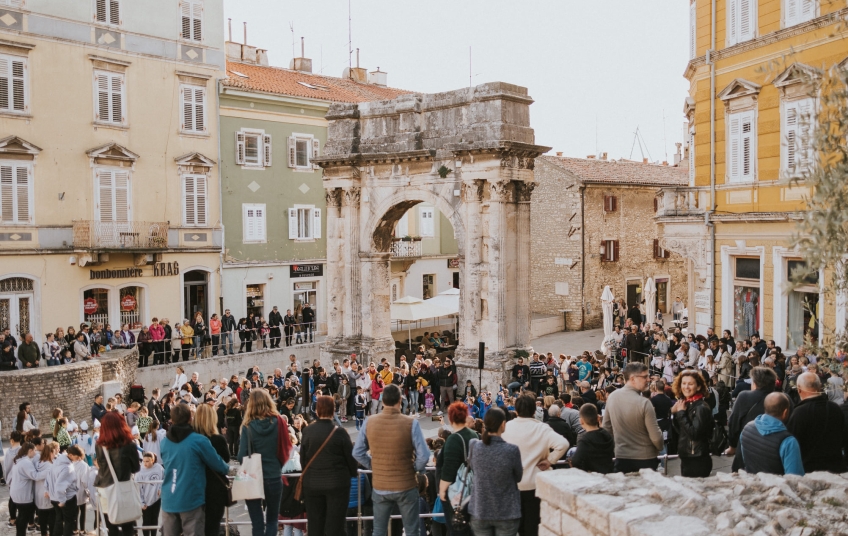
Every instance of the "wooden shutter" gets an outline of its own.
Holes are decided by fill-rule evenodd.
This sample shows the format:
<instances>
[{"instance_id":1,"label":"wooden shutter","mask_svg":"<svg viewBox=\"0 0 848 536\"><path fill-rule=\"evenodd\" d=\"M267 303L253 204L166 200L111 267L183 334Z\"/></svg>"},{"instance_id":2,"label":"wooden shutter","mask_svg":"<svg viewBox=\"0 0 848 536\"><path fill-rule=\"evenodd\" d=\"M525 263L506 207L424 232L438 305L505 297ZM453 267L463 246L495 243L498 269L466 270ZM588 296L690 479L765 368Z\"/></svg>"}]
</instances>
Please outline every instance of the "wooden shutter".
<instances>
[{"instance_id":1,"label":"wooden shutter","mask_svg":"<svg viewBox=\"0 0 848 536\"><path fill-rule=\"evenodd\" d=\"M612 250L613 254L612 259L613 262L617 262L619 259L619 240L615 240L610 242L612 242Z\"/></svg>"},{"instance_id":2,"label":"wooden shutter","mask_svg":"<svg viewBox=\"0 0 848 536\"><path fill-rule=\"evenodd\" d=\"M200 175L195 177L196 214L196 222L198 226L203 226L207 225L207 185L205 176Z\"/></svg>"},{"instance_id":3,"label":"wooden shutter","mask_svg":"<svg viewBox=\"0 0 848 536\"><path fill-rule=\"evenodd\" d=\"M659 199L656 197L654 197L653 202L653 209L655 213L658 212L659 204Z\"/></svg>"},{"instance_id":4,"label":"wooden shutter","mask_svg":"<svg viewBox=\"0 0 848 536\"><path fill-rule=\"evenodd\" d=\"M17 111L22 112L27 110L26 87L26 61L22 58L17 58L9 56L0 56L0 110Z\"/></svg>"},{"instance_id":5,"label":"wooden shutter","mask_svg":"<svg viewBox=\"0 0 848 536\"><path fill-rule=\"evenodd\" d=\"M756 154L755 153L754 120L753 112L746 112L741 114L740 125L740 180L747 181L753 179Z\"/></svg>"},{"instance_id":6,"label":"wooden shutter","mask_svg":"<svg viewBox=\"0 0 848 536\"><path fill-rule=\"evenodd\" d=\"M288 208L289 234L289 239L298 239L298 214L297 209L293 208Z\"/></svg>"},{"instance_id":7,"label":"wooden shutter","mask_svg":"<svg viewBox=\"0 0 848 536\"><path fill-rule=\"evenodd\" d=\"M799 121L798 136L796 144L797 150L797 165L803 170L807 170L811 167L813 159L813 151L812 146L815 129L814 103L814 99L805 99L798 102L798 117Z\"/></svg>"},{"instance_id":8,"label":"wooden shutter","mask_svg":"<svg viewBox=\"0 0 848 536\"><path fill-rule=\"evenodd\" d=\"M107 222L114 221L114 197L113 174L111 171L103 170L97 172L98 180L98 208L97 212L99 220L103 222Z\"/></svg>"},{"instance_id":9,"label":"wooden shutter","mask_svg":"<svg viewBox=\"0 0 848 536\"><path fill-rule=\"evenodd\" d=\"M816 13L816 0L800 0L800 15L803 21L809 20L815 17Z\"/></svg>"},{"instance_id":10,"label":"wooden shutter","mask_svg":"<svg viewBox=\"0 0 848 536\"><path fill-rule=\"evenodd\" d=\"M16 221L15 214L15 193L16 193L14 181L14 166L8 165L4 165L0 167L0 221L7 222L12 222Z\"/></svg>"},{"instance_id":11,"label":"wooden shutter","mask_svg":"<svg viewBox=\"0 0 848 536\"><path fill-rule=\"evenodd\" d=\"M604 196L604 212L617 212L617 196Z\"/></svg>"},{"instance_id":12,"label":"wooden shutter","mask_svg":"<svg viewBox=\"0 0 848 536\"><path fill-rule=\"evenodd\" d=\"M185 1L180 3L181 19L181 37L184 39L191 39L192 29L192 24L191 11L192 7L190 2Z\"/></svg>"},{"instance_id":13,"label":"wooden shutter","mask_svg":"<svg viewBox=\"0 0 848 536\"><path fill-rule=\"evenodd\" d=\"M186 175L184 178L184 185L185 215L186 225L192 225L203 226L207 225L207 198L206 177L202 175Z\"/></svg>"},{"instance_id":14,"label":"wooden shutter","mask_svg":"<svg viewBox=\"0 0 848 536\"><path fill-rule=\"evenodd\" d=\"M792 26L799 23L799 2L802 0L785 0L785 5L786 13L785 11L784 21L785 27Z\"/></svg>"},{"instance_id":15,"label":"wooden shutter","mask_svg":"<svg viewBox=\"0 0 848 536\"><path fill-rule=\"evenodd\" d=\"M109 0L109 23L115 25L120 25L121 21L120 16L120 4L119 0Z\"/></svg>"},{"instance_id":16,"label":"wooden shutter","mask_svg":"<svg viewBox=\"0 0 848 536\"><path fill-rule=\"evenodd\" d=\"M31 208L30 201L30 178L29 169L24 166L15 166L16 189L15 196L15 210L16 208L15 220L22 223L30 221L30 212Z\"/></svg>"},{"instance_id":17,"label":"wooden shutter","mask_svg":"<svg viewBox=\"0 0 848 536\"><path fill-rule=\"evenodd\" d=\"M758 0L738 0L739 4L739 23L738 38L739 42L746 41L753 38L756 24L756 20L754 19L756 11L754 3Z\"/></svg>"},{"instance_id":18,"label":"wooden shutter","mask_svg":"<svg viewBox=\"0 0 848 536\"><path fill-rule=\"evenodd\" d=\"M195 180L195 176L191 175L186 175L184 178L184 202L185 224L188 225L196 225L196 216L197 212L196 207Z\"/></svg>"},{"instance_id":19,"label":"wooden shutter","mask_svg":"<svg viewBox=\"0 0 848 536\"><path fill-rule=\"evenodd\" d=\"M296 137L288 137L288 167L292 168L296 167Z\"/></svg>"},{"instance_id":20,"label":"wooden shutter","mask_svg":"<svg viewBox=\"0 0 848 536\"><path fill-rule=\"evenodd\" d=\"M728 130L728 150L727 165L729 170L728 175L731 182L737 182L741 180L740 169L740 145L741 141L740 130L741 119L739 114L730 115Z\"/></svg>"},{"instance_id":21,"label":"wooden shutter","mask_svg":"<svg viewBox=\"0 0 848 536\"><path fill-rule=\"evenodd\" d=\"M738 4L740 0L727 0L726 6L727 16L727 41L730 46L738 42Z\"/></svg>"},{"instance_id":22,"label":"wooden shutter","mask_svg":"<svg viewBox=\"0 0 848 536\"><path fill-rule=\"evenodd\" d=\"M660 254L659 239L653 239L653 257L655 258L659 258Z\"/></svg>"},{"instance_id":23,"label":"wooden shutter","mask_svg":"<svg viewBox=\"0 0 848 536\"><path fill-rule=\"evenodd\" d=\"M255 240L261 241L265 239L265 210L264 205L256 205L255 212Z\"/></svg>"},{"instance_id":24,"label":"wooden shutter","mask_svg":"<svg viewBox=\"0 0 848 536\"><path fill-rule=\"evenodd\" d=\"M192 5L192 29L193 33L192 38L196 41L202 41L202 3L198 2L194 2Z\"/></svg>"},{"instance_id":25,"label":"wooden shutter","mask_svg":"<svg viewBox=\"0 0 848 536\"><path fill-rule=\"evenodd\" d=\"M189 131L194 131L194 120L193 91L188 87L181 87L181 98L183 111L182 124L182 130Z\"/></svg>"},{"instance_id":26,"label":"wooden shutter","mask_svg":"<svg viewBox=\"0 0 848 536\"><path fill-rule=\"evenodd\" d=\"M244 233L244 241L251 241L255 240L256 229L255 220L255 211L254 206L245 204L243 207Z\"/></svg>"},{"instance_id":27,"label":"wooden shutter","mask_svg":"<svg viewBox=\"0 0 848 536\"><path fill-rule=\"evenodd\" d=\"M96 5L95 18L98 22L102 22L104 23L108 22L108 0L96 0Z\"/></svg>"},{"instance_id":28,"label":"wooden shutter","mask_svg":"<svg viewBox=\"0 0 848 536\"><path fill-rule=\"evenodd\" d=\"M322 231L321 209L315 207L312 211L313 222L312 231L312 238L317 239L322 237L321 229Z\"/></svg>"},{"instance_id":29,"label":"wooden shutter","mask_svg":"<svg viewBox=\"0 0 848 536\"><path fill-rule=\"evenodd\" d=\"M196 88L189 88L189 92L194 94L194 121L195 131L200 132L206 132L205 117L205 88L194 87Z\"/></svg>"},{"instance_id":30,"label":"wooden shutter","mask_svg":"<svg viewBox=\"0 0 848 536\"><path fill-rule=\"evenodd\" d=\"M114 171L115 213L115 221L121 222L125 222L129 221L129 173L126 171Z\"/></svg>"},{"instance_id":31,"label":"wooden shutter","mask_svg":"<svg viewBox=\"0 0 848 536\"><path fill-rule=\"evenodd\" d=\"M690 50L689 51L690 59L696 58L697 52L696 32L697 24L697 2L694 0L690 4L690 9L689 46Z\"/></svg>"},{"instance_id":32,"label":"wooden shutter","mask_svg":"<svg viewBox=\"0 0 848 536\"><path fill-rule=\"evenodd\" d=\"M264 166L272 166L272 138L270 134L265 134L263 137Z\"/></svg>"},{"instance_id":33,"label":"wooden shutter","mask_svg":"<svg viewBox=\"0 0 848 536\"><path fill-rule=\"evenodd\" d=\"M793 102L784 102L784 112L783 121L784 135L786 142L784 166L787 172L792 173L796 170L798 147L798 128L799 118L798 101Z\"/></svg>"},{"instance_id":34,"label":"wooden shutter","mask_svg":"<svg viewBox=\"0 0 848 536\"><path fill-rule=\"evenodd\" d=\"M238 131L235 133L236 139L236 164L244 165L245 161L245 136L243 132Z\"/></svg>"},{"instance_id":35,"label":"wooden shutter","mask_svg":"<svg viewBox=\"0 0 848 536\"><path fill-rule=\"evenodd\" d=\"M97 96L97 110L96 119L103 122L122 123L124 119L123 114L123 76L118 74L98 73L95 76Z\"/></svg>"},{"instance_id":36,"label":"wooden shutter","mask_svg":"<svg viewBox=\"0 0 848 536\"><path fill-rule=\"evenodd\" d=\"M319 156L320 143L318 139L313 138L312 143L312 158L318 158ZM318 165L313 163L312 167L315 170L321 169Z\"/></svg>"}]
</instances>

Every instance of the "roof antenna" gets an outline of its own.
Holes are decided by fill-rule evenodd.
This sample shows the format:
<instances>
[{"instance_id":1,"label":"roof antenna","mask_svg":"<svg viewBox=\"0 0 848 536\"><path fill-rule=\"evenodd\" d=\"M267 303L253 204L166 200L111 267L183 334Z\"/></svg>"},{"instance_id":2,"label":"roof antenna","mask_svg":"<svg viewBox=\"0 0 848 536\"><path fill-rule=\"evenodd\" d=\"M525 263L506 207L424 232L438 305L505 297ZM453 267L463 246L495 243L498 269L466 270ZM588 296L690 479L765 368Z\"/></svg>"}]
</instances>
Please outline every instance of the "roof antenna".
<instances>
[{"instance_id":1,"label":"roof antenna","mask_svg":"<svg viewBox=\"0 0 848 536\"><path fill-rule=\"evenodd\" d=\"M247 22L245 22L243 23L244 27L244 45L247 45Z\"/></svg>"},{"instance_id":2,"label":"roof antenna","mask_svg":"<svg viewBox=\"0 0 848 536\"><path fill-rule=\"evenodd\" d=\"M230 18L228 18L228 41L232 42L232 19Z\"/></svg>"},{"instance_id":3,"label":"roof antenna","mask_svg":"<svg viewBox=\"0 0 848 536\"><path fill-rule=\"evenodd\" d=\"M358 48L356 48L356 64L358 69L360 67L359 56L360 49Z\"/></svg>"},{"instance_id":4,"label":"roof antenna","mask_svg":"<svg viewBox=\"0 0 848 536\"><path fill-rule=\"evenodd\" d=\"M351 13L351 0L348 0L349 18L349 41L348 45L349 51L349 77L352 78L352 53L353 51L352 46Z\"/></svg>"},{"instance_id":5,"label":"roof antenna","mask_svg":"<svg viewBox=\"0 0 848 536\"><path fill-rule=\"evenodd\" d=\"M293 23L294 22L290 21L290 29L292 36L292 58L296 57L295 46L295 36L293 27Z\"/></svg>"},{"instance_id":6,"label":"roof antenna","mask_svg":"<svg viewBox=\"0 0 848 536\"><path fill-rule=\"evenodd\" d=\"M301 37L301 57L304 58L305 58L305 50L304 37Z\"/></svg>"}]
</instances>

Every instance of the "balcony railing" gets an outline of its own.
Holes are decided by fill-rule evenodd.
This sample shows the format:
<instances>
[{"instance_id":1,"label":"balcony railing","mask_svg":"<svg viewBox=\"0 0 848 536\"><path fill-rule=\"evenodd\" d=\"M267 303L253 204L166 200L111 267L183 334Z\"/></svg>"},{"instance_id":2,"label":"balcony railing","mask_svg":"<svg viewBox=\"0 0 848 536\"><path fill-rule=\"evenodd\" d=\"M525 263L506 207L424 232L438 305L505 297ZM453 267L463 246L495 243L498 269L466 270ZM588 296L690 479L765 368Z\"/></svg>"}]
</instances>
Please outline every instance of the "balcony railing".
<instances>
[{"instance_id":1,"label":"balcony railing","mask_svg":"<svg viewBox=\"0 0 848 536\"><path fill-rule=\"evenodd\" d=\"M675 187L670 188L663 188L658 195L659 199L656 217L690 216L698 216L704 214L704 207L709 204L709 192L701 188Z\"/></svg>"},{"instance_id":2,"label":"balcony railing","mask_svg":"<svg viewBox=\"0 0 848 536\"><path fill-rule=\"evenodd\" d=\"M105 222L89 220L77 220L73 222L74 248L95 249L157 250L167 249L169 222L147 222L141 221L119 222Z\"/></svg>"},{"instance_id":3,"label":"balcony railing","mask_svg":"<svg viewBox=\"0 0 848 536\"><path fill-rule=\"evenodd\" d=\"M392 242L392 257L404 258L417 257L422 257L422 245L421 238L413 238L405 240L400 238L394 238Z\"/></svg>"}]
</instances>

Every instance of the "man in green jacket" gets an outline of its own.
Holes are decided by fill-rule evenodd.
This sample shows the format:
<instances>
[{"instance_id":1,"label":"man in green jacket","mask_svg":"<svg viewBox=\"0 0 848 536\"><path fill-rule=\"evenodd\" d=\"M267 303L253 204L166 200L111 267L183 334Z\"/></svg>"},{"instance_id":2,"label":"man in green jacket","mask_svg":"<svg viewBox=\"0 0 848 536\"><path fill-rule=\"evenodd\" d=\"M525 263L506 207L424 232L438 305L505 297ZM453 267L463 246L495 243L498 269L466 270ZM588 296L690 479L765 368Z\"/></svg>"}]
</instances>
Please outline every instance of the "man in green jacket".
<instances>
[{"instance_id":1,"label":"man in green jacket","mask_svg":"<svg viewBox=\"0 0 848 536\"><path fill-rule=\"evenodd\" d=\"M40 349L38 344L34 341L31 333L26 333L24 342L18 349L18 359L21 361L23 368L34 368L38 366L40 355Z\"/></svg>"}]
</instances>

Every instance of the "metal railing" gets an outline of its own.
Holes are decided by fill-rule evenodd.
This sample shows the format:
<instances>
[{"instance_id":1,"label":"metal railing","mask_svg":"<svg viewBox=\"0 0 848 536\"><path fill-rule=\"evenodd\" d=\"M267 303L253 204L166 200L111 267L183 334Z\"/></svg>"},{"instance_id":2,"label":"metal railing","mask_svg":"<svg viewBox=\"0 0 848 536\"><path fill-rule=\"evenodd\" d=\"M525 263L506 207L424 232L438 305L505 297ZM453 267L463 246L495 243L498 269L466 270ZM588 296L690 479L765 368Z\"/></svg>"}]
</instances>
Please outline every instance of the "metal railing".
<instances>
[{"instance_id":1,"label":"metal railing","mask_svg":"<svg viewBox=\"0 0 848 536\"><path fill-rule=\"evenodd\" d=\"M74 220L73 225L73 244L75 248L97 249L101 248L108 249L158 250L167 248L168 238L169 222L157 222L135 221L119 222L88 220Z\"/></svg>"},{"instance_id":2,"label":"metal railing","mask_svg":"<svg viewBox=\"0 0 848 536\"><path fill-rule=\"evenodd\" d=\"M401 238L394 238L392 241L391 253L392 257L422 257L422 243L421 238L413 238L409 240L405 240Z\"/></svg>"}]
</instances>

